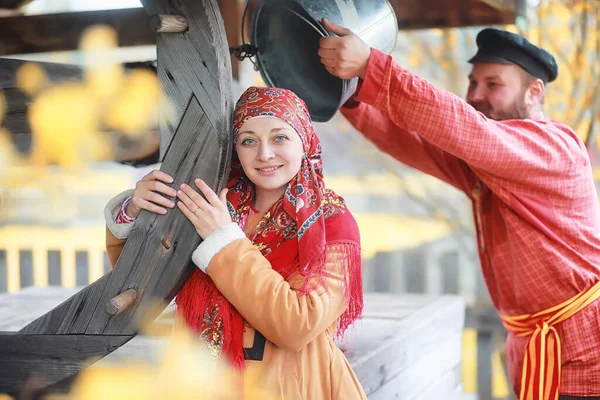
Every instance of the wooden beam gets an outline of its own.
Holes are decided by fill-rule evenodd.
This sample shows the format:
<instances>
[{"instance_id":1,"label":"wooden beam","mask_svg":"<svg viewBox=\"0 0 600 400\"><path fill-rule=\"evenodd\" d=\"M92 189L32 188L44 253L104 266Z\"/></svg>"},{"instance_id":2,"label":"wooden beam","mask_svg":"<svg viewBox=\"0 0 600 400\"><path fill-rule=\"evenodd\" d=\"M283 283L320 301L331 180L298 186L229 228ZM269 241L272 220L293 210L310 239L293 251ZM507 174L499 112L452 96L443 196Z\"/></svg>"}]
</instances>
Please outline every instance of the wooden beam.
<instances>
[{"instance_id":1,"label":"wooden beam","mask_svg":"<svg viewBox=\"0 0 600 400\"><path fill-rule=\"evenodd\" d=\"M83 71L81 67L73 65L41 62L35 62L35 64L43 68L49 80L54 83L65 81L80 80L83 76ZM0 89L11 88L18 86L15 79L18 70L26 63L31 62L26 60L11 59L5 58L0 58ZM0 18L0 31L2 30Z\"/></svg>"},{"instance_id":2,"label":"wooden beam","mask_svg":"<svg viewBox=\"0 0 600 400\"><path fill-rule=\"evenodd\" d=\"M155 127L132 138L126 135L121 132L103 131L115 152L113 156L114 161L125 163L136 166L153 164L159 161L158 148L159 150L159 135L157 127ZM2 121L0 127L8 129L11 135L13 143L16 149L23 154L28 154L31 149L32 140L31 129L28 122L27 113L32 100L24 93L16 88L6 88L1 90L6 98L6 112Z\"/></svg>"},{"instance_id":3,"label":"wooden beam","mask_svg":"<svg viewBox=\"0 0 600 400\"><path fill-rule=\"evenodd\" d=\"M217 0L224 22L228 45L230 47L237 47L242 44L241 35L241 22L243 11L243 5L237 0ZM234 57L231 58L232 72L233 79L239 79L239 60Z\"/></svg>"},{"instance_id":4,"label":"wooden beam","mask_svg":"<svg viewBox=\"0 0 600 400\"><path fill-rule=\"evenodd\" d=\"M128 335L31 335L3 334L0 337L2 344L0 348L0 374L2 378L0 385L0 392L5 392L18 397L19 393L11 383L18 382L24 376L31 377L26 385L33 385L22 388L37 391L44 388L47 384L56 382L65 378L65 371L76 373L80 368L90 364L95 358L105 356L108 349L114 349L121 346L132 338ZM68 389L61 385L59 389ZM71 381L61 382L71 384Z\"/></svg>"},{"instance_id":5,"label":"wooden beam","mask_svg":"<svg viewBox=\"0 0 600 400\"><path fill-rule=\"evenodd\" d=\"M133 8L129 9L93 11L39 15L5 17L0 19L0 55L7 55L37 53L56 51L76 50L79 46L79 38L85 29L98 24L108 25L116 31L119 39L119 46L123 47L143 45L152 45L156 43L155 33L151 31L148 25L149 17L147 11L142 8Z\"/></svg>"},{"instance_id":6,"label":"wooden beam","mask_svg":"<svg viewBox=\"0 0 600 400\"><path fill-rule=\"evenodd\" d=\"M495 9L503 11L511 11L515 12L518 11L520 0L479 0L483 3L486 4Z\"/></svg>"},{"instance_id":7,"label":"wooden beam","mask_svg":"<svg viewBox=\"0 0 600 400\"><path fill-rule=\"evenodd\" d=\"M516 17L520 11L521 0L485 0L507 3L511 2L518 3L513 10L502 10L491 6L480 0L454 0L450 1L438 0L391 0L398 22L398 26L401 30L460 27L475 26L500 25L514 23Z\"/></svg>"},{"instance_id":8,"label":"wooden beam","mask_svg":"<svg viewBox=\"0 0 600 400\"><path fill-rule=\"evenodd\" d=\"M150 28L150 17L147 11L142 8L125 9L25 16L21 15L16 16L0 17L0 56L7 55L77 50L81 33L87 28L96 24L107 24L117 31L119 39L119 46L124 47L142 45L156 45L156 34ZM241 37L241 18L243 13L244 3L237 0L217 0L223 18L229 47L236 47L242 44ZM239 61L232 56L232 76L238 80ZM9 74L5 66L0 64L0 88L8 85L3 86L1 78ZM247 15L247 26L249 26L251 13ZM0 10L3 2L7 0L0 0ZM14 67L10 70L14 75Z\"/></svg>"},{"instance_id":9,"label":"wooden beam","mask_svg":"<svg viewBox=\"0 0 600 400\"><path fill-rule=\"evenodd\" d=\"M33 0L0 0L0 9L18 9L31 2Z\"/></svg>"},{"instance_id":10,"label":"wooden beam","mask_svg":"<svg viewBox=\"0 0 600 400\"><path fill-rule=\"evenodd\" d=\"M24 154L30 153L32 140L31 131L26 114L33 100L16 87L16 83L14 79L17 70L28 61L11 59L0 59L0 91L6 100L6 106L4 118L0 123L0 127L8 129L11 134L13 143L17 150ZM146 165L158 162L159 137L157 126L140 135L141 139L130 139L121 132L103 131L109 139L115 151L113 160L132 165ZM76 83L81 81L83 74L83 69L78 66L62 64L34 62L43 68L52 83L67 82L72 81ZM126 63L123 67L127 70L146 68L154 69L146 63Z\"/></svg>"},{"instance_id":11,"label":"wooden beam","mask_svg":"<svg viewBox=\"0 0 600 400\"><path fill-rule=\"evenodd\" d=\"M180 210L174 209L163 215L143 211L139 216L112 271L85 288L57 307L27 325L9 340L0 335L0 349L9 349L15 356L8 360L0 354L0 392L18 393L30 379L30 372L37 372L45 384L55 382L59 385L79 370L81 365L76 357L65 360L65 356L92 342L99 336L111 342L99 349L95 346L89 351L100 358L112 352L123 343L109 340L128 340L138 334L141 322L154 320L180 289L195 267L190 263L191 255L202 239L196 234L193 226ZM181 14L189 23L188 34L159 34L157 46L159 77L179 113L173 131L161 132L161 138L168 140L166 154L160 169L173 177L173 188L183 183L191 184L196 177L202 179L217 193L226 185L233 148L229 131L232 119L230 60L223 23L215 0L143 0L144 7L151 14ZM106 304L130 289L136 289L136 301L120 312L106 311ZM52 345L44 355L49 359L37 363L35 356L29 361L29 366L39 368L34 371L19 363L21 353L29 351L39 354L38 350L45 342ZM22 335L39 342L38 349L26 340L19 340ZM87 338L80 341L73 344L73 338ZM1 373L10 370L13 376Z\"/></svg>"}]
</instances>

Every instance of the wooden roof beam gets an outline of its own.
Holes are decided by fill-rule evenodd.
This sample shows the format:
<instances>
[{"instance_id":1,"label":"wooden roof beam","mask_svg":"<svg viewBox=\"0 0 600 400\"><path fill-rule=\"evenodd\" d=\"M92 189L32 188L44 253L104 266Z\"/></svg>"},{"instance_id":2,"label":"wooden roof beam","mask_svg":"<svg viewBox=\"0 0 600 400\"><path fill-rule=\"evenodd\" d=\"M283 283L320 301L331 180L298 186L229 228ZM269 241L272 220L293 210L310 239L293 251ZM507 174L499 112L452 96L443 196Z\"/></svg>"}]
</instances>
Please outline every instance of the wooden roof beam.
<instances>
[{"instance_id":1,"label":"wooden roof beam","mask_svg":"<svg viewBox=\"0 0 600 400\"><path fill-rule=\"evenodd\" d=\"M0 0L0 9L5 9L16 10L31 2L33 0Z\"/></svg>"},{"instance_id":2,"label":"wooden roof beam","mask_svg":"<svg viewBox=\"0 0 600 400\"><path fill-rule=\"evenodd\" d=\"M79 49L79 38L85 29L94 25L103 24L112 27L117 33L119 40L119 46L123 47L145 45L152 45L156 43L155 33L150 30L148 24L149 17L147 11L142 8L93 11L41 15L15 16L0 18L0 56L74 50Z\"/></svg>"},{"instance_id":3,"label":"wooden roof beam","mask_svg":"<svg viewBox=\"0 0 600 400\"><path fill-rule=\"evenodd\" d=\"M523 1L515 0L479 0L483 3L486 4L495 9L502 11L507 11L518 12L520 9L520 4Z\"/></svg>"}]
</instances>

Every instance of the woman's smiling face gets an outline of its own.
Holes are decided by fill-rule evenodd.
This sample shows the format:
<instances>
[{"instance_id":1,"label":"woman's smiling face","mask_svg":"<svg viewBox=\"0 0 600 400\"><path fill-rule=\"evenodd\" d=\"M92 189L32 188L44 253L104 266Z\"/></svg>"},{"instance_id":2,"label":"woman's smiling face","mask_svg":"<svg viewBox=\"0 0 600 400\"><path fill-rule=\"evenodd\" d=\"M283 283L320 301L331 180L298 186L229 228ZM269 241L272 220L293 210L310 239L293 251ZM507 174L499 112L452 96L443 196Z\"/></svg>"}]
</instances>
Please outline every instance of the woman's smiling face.
<instances>
[{"instance_id":1,"label":"woman's smiling face","mask_svg":"<svg viewBox=\"0 0 600 400\"><path fill-rule=\"evenodd\" d=\"M275 117L255 117L245 122L240 129L235 145L240 162L246 175L255 186L257 190L257 194L262 191L283 193L288 184L296 175L299 171L304 154L303 145L299 135L287 122Z\"/></svg>"}]
</instances>

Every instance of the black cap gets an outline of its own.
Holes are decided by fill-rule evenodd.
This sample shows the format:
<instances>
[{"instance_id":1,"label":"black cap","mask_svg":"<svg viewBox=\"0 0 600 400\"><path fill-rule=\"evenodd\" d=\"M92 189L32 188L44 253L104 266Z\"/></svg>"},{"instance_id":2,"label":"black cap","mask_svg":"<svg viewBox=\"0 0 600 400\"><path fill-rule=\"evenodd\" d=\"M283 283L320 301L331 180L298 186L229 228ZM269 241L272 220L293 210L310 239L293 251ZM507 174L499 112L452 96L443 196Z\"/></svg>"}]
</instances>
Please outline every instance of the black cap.
<instances>
[{"instance_id":1,"label":"black cap","mask_svg":"<svg viewBox=\"0 0 600 400\"><path fill-rule=\"evenodd\" d=\"M547 51L531 43L523 36L506 31L493 28L487 28L478 33L476 40L478 50L474 57L469 60L469 63L492 63L515 64L521 67L531 75L542 80L545 83L551 82L556 79L558 72L558 66L554 57Z\"/></svg>"}]
</instances>

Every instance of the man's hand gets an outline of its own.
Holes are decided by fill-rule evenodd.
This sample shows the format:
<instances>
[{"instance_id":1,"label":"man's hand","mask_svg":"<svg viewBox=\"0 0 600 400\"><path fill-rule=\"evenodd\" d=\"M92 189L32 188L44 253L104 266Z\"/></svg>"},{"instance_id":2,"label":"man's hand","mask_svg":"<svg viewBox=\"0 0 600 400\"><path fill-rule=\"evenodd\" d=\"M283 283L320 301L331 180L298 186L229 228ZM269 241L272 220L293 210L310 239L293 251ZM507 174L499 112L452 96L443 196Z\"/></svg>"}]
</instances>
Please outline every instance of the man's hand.
<instances>
[{"instance_id":1,"label":"man's hand","mask_svg":"<svg viewBox=\"0 0 600 400\"><path fill-rule=\"evenodd\" d=\"M318 52L322 62L327 70L333 75L343 79L350 79L357 77L364 78L371 50L371 48L364 41L350 30L327 20L324 18L322 22L325 28L330 32L338 36L325 37L320 39L320 48Z\"/></svg>"}]
</instances>

